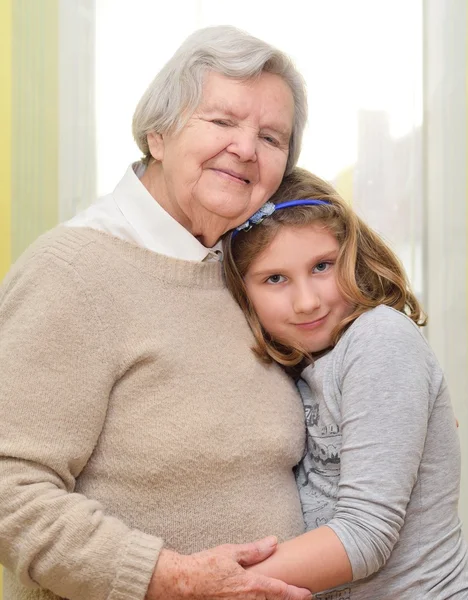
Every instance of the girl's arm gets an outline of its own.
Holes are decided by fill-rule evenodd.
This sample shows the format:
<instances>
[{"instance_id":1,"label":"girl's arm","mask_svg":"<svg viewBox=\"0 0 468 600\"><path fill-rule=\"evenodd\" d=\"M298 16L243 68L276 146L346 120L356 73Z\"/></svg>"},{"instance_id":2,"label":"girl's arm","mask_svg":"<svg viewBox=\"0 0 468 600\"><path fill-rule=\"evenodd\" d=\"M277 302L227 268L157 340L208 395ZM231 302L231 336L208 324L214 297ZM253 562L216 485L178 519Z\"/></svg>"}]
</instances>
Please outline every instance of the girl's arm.
<instances>
[{"instance_id":1,"label":"girl's arm","mask_svg":"<svg viewBox=\"0 0 468 600\"><path fill-rule=\"evenodd\" d=\"M289 584L309 589L313 593L344 584L352 581L352 570L350 561L342 543L332 529L326 526L321 526L302 535L279 545L277 551L265 561L248 568L254 572L281 580Z\"/></svg>"},{"instance_id":2,"label":"girl's arm","mask_svg":"<svg viewBox=\"0 0 468 600\"><path fill-rule=\"evenodd\" d=\"M333 405L342 436L340 459L340 478L334 516L327 524L279 546L277 553L256 568L264 573L310 589L314 592L370 576L385 565L399 537L413 489L417 480L426 440L429 417L433 403L443 382L441 372L430 349L421 334L406 317L386 307L380 307L362 316L346 334L334 351L332 368L328 369L329 377L323 384L329 406ZM449 428L449 436L455 435L453 414L448 403L444 411L438 411L439 428Z\"/></svg>"}]
</instances>

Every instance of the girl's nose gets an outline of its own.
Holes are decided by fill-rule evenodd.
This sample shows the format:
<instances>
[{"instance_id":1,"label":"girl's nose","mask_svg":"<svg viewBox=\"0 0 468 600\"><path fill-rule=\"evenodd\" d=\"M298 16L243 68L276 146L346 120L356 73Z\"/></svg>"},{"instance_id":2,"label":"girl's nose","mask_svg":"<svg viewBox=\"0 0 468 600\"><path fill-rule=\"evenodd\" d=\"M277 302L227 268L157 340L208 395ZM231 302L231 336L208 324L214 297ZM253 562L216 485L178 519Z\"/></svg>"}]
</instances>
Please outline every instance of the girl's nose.
<instances>
[{"instance_id":1,"label":"girl's nose","mask_svg":"<svg viewBox=\"0 0 468 600\"><path fill-rule=\"evenodd\" d=\"M301 284L296 286L294 297L294 311L298 314L310 314L320 307L320 296L313 286L305 284Z\"/></svg>"}]
</instances>

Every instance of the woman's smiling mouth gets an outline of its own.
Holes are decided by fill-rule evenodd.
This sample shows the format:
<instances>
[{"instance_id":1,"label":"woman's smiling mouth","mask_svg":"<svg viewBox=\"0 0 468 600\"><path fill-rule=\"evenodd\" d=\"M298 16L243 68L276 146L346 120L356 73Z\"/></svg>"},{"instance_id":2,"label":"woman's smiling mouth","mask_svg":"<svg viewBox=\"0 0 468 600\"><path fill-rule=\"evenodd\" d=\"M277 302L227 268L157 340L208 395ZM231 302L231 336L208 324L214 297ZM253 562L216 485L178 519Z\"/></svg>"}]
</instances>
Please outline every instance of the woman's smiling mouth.
<instances>
[{"instance_id":1,"label":"woman's smiling mouth","mask_svg":"<svg viewBox=\"0 0 468 600\"><path fill-rule=\"evenodd\" d=\"M237 173L234 171L225 169L221 169L213 168L212 170L222 177L227 179L233 181L243 184L249 184L250 180L242 176L242 174Z\"/></svg>"}]
</instances>

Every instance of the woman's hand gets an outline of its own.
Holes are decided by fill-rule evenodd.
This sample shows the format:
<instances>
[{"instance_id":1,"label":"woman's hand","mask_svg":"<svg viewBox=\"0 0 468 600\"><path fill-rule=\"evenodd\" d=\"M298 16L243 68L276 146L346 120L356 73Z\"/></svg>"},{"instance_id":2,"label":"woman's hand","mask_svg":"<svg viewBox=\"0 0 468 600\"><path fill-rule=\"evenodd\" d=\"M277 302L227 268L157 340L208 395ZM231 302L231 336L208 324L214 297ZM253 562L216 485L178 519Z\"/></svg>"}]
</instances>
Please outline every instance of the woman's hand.
<instances>
[{"instance_id":1,"label":"woman's hand","mask_svg":"<svg viewBox=\"0 0 468 600\"><path fill-rule=\"evenodd\" d=\"M276 549L277 543L276 538L271 537L248 544L225 545L190 555L183 555L167 550L162 550L146 596L146 600L221 600L229 598L231 600L311 600L310 591L288 585L281 581L253 573L249 573L241 567L255 564L268 558Z\"/></svg>"}]
</instances>

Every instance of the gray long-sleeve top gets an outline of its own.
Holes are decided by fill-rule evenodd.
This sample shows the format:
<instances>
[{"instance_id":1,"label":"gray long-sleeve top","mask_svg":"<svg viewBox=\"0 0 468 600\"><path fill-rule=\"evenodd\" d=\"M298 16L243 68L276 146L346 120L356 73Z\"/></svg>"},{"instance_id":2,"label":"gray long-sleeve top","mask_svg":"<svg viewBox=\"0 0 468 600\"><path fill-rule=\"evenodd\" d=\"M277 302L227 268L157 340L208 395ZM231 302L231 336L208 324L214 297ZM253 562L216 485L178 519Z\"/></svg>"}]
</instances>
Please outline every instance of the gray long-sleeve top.
<instances>
[{"instance_id":1,"label":"gray long-sleeve top","mask_svg":"<svg viewBox=\"0 0 468 600\"><path fill-rule=\"evenodd\" d=\"M297 469L297 477L307 530L326 524L338 535L346 550L353 569L353 582L337 590L316 596L329 600L423 600L468 599L468 572L467 549L457 512L460 476L460 452L456 423L443 373L431 349L415 324L403 314L386 306L379 306L358 318L346 332L333 350L305 369L298 384L305 406L308 433L306 454Z\"/></svg>"}]
</instances>

